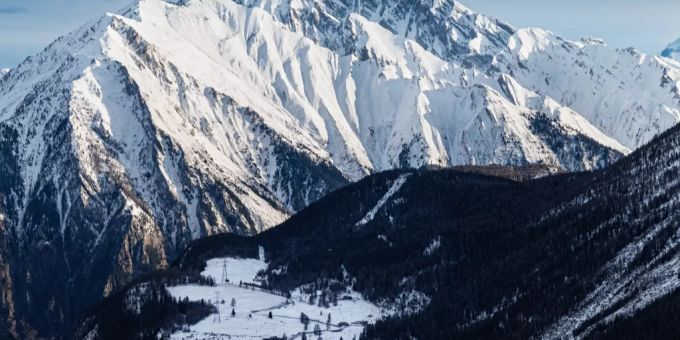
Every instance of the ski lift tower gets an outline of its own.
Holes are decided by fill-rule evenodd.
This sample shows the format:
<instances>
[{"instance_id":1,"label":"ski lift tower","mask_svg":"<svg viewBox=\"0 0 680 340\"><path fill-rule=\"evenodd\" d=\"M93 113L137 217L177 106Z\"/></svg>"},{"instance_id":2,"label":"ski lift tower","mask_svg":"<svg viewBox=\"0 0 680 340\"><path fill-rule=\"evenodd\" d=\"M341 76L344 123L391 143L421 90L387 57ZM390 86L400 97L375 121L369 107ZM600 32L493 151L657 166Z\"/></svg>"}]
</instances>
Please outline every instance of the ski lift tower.
<instances>
[{"instance_id":1,"label":"ski lift tower","mask_svg":"<svg viewBox=\"0 0 680 340\"><path fill-rule=\"evenodd\" d=\"M227 283L229 282L227 268L227 263L226 259L224 260L223 261L222 274L222 278L221 283Z\"/></svg>"},{"instance_id":2,"label":"ski lift tower","mask_svg":"<svg viewBox=\"0 0 680 340\"><path fill-rule=\"evenodd\" d=\"M219 292L215 292L215 296L214 305L217 310L217 312L213 317L213 323L221 323L220 306L220 299Z\"/></svg>"}]
</instances>

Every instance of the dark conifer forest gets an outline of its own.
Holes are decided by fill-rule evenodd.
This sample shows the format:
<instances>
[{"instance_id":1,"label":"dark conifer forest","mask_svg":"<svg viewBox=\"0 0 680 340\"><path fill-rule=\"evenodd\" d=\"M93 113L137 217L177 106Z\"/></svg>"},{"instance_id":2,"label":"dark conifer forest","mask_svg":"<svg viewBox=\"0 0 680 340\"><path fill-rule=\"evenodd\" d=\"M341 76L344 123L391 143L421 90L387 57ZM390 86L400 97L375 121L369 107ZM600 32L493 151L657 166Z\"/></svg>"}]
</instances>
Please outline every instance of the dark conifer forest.
<instances>
[{"instance_id":1,"label":"dark conifer forest","mask_svg":"<svg viewBox=\"0 0 680 340\"><path fill-rule=\"evenodd\" d=\"M560 174L533 179L522 180L493 176L486 171L456 170L396 170L375 175L332 193L277 227L254 237L220 235L196 241L177 257L173 264L173 271L195 275L203 269L207 259L223 256L257 257L258 246L266 248L268 288L283 292L306 284L332 291L350 285L372 301L393 301L407 305L403 293L417 291L431 298L428 304L368 326L362 337L366 339L525 339L547 335L555 327L564 325L568 336L611 339L668 338L676 336L678 290L660 296L639 308L625 309L658 291L657 282L677 282L678 273L662 270L678 259L677 204L680 135L677 127L605 171ZM358 223L400 177L406 178L404 184L368 222ZM620 288L613 292L615 300L601 299L597 292L604 281ZM577 324L563 323L564 318L582 310L585 321ZM587 311L588 301L602 311L593 314ZM287 268L285 274L277 274L282 265ZM620 281L619 276L634 279Z\"/></svg>"}]
</instances>

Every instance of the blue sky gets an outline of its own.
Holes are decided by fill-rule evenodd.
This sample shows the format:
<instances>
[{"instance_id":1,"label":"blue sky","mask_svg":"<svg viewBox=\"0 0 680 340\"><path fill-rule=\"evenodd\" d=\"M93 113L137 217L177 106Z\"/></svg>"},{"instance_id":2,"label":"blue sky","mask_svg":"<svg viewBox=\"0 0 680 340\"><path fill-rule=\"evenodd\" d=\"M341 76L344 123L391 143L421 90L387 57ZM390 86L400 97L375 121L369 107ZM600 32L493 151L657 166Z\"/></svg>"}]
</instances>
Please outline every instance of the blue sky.
<instances>
[{"instance_id":1,"label":"blue sky","mask_svg":"<svg viewBox=\"0 0 680 340\"><path fill-rule=\"evenodd\" d=\"M39 51L58 37L78 27L87 21L107 12L124 7L131 0L0 0L0 67L11 67L17 64L30 55Z\"/></svg>"},{"instance_id":2,"label":"blue sky","mask_svg":"<svg viewBox=\"0 0 680 340\"><path fill-rule=\"evenodd\" d=\"M499 18L510 23L516 27L539 27L548 29L569 39L577 39L583 36L591 36L605 39L611 47L635 47L647 53L657 53L667 44L680 37L680 21L677 16L680 11L680 0L478 0L462 1L467 6L479 12ZM29 55L37 52L57 37L108 11L114 11L124 6L132 0L0 0L0 67L9 67L14 66Z\"/></svg>"},{"instance_id":3,"label":"blue sky","mask_svg":"<svg viewBox=\"0 0 680 340\"><path fill-rule=\"evenodd\" d=\"M634 47L644 52L657 54L667 45L680 37L680 0L470 0L462 2L468 7L482 13L502 19L517 27L541 27L552 31L566 38L574 40L586 36L602 38L612 47Z\"/></svg>"}]
</instances>

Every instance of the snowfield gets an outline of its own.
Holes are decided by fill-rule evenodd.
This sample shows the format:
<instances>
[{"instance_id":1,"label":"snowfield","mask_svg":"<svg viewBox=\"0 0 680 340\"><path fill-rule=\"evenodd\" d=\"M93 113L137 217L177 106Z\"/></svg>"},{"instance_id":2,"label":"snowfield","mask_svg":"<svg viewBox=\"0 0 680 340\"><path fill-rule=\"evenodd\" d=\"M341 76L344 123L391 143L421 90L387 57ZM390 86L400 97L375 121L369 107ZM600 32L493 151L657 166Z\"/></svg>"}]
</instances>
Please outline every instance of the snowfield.
<instances>
[{"instance_id":1,"label":"snowfield","mask_svg":"<svg viewBox=\"0 0 680 340\"><path fill-rule=\"evenodd\" d=\"M310 319L307 331L308 338L312 337L315 326L319 325L324 339L345 339L350 340L360 335L365 323L372 323L393 313L363 299L360 294L350 290L339 295L337 306L331 305L327 308L309 304L309 295L303 293L298 289L292 292L289 298L254 288L240 287L239 282L258 284L257 273L268 266L262 259L219 258L208 260L206 269L200 274L217 280L216 287L191 285L168 287L170 294L179 299L187 298L192 301L205 301L212 304L216 299L219 312L212 315L185 330L172 334L170 339L259 339L286 335L290 339L300 339L305 329L300 320L301 313L305 313ZM220 283L225 262L230 283ZM331 322L326 326L330 314ZM232 307L232 298L236 304ZM271 311L272 318L267 317Z\"/></svg>"},{"instance_id":2,"label":"snowfield","mask_svg":"<svg viewBox=\"0 0 680 340\"><path fill-rule=\"evenodd\" d=\"M254 282L257 275L260 270L264 270L268 267L264 261L257 259L246 259L224 258L217 259L208 260L206 269L200 274L206 277L211 277L217 283L226 283L223 279L223 270L226 265L227 277L230 283L237 284L240 282Z\"/></svg>"}]
</instances>

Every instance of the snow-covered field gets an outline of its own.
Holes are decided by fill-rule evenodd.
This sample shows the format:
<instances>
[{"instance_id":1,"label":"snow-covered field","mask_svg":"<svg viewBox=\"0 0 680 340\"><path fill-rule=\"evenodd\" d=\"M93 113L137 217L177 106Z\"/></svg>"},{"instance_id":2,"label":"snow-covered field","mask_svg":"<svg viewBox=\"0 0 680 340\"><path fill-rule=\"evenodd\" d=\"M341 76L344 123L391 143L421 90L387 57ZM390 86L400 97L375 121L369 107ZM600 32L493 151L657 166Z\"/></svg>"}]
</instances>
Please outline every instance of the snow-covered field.
<instances>
[{"instance_id":1,"label":"snow-covered field","mask_svg":"<svg viewBox=\"0 0 680 340\"><path fill-rule=\"evenodd\" d=\"M219 314L214 314L190 327L188 331L181 331L172 335L171 339L259 339L285 335L290 339L301 339L304 326L300 320L301 313L305 313L310 320L307 330L307 337L312 338L315 326L319 324L323 339L345 339L350 340L358 336L362 332L364 323L372 323L383 317L387 316L389 312L363 299L360 294L350 291L339 296L337 306L331 305L327 308L309 304L309 296L298 290L292 291L290 299L263 291L239 286L240 282L257 284L256 278L258 271L266 268L266 263L261 259L218 258L208 261L206 269L200 274L207 277L213 277L217 283L215 287L192 285L169 287L169 292L175 297L182 299L186 297L193 301L204 300L211 303L218 301ZM225 262L227 269L227 277L231 283L221 283ZM329 314L331 318L330 326L326 326ZM271 311L272 319L268 318ZM232 298L235 303L232 307Z\"/></svg>"},{"instance_id":2,"label":"snow-covered field","mask_svg":"<svg viewBox=\"0 0 680 340\"><path fill-rule=\"evenodd\" d=\"M241 281L250 283L254 283L258 272L261 270L265 270L267 266L264 261L257 259L246 259L224 258L208 260L206 269L200 274L206 277L212 277L215 283L224 283L223 276L224 267L226 266L227 277L229 282L237 285Z\"/></svg>"}]
</instances>

